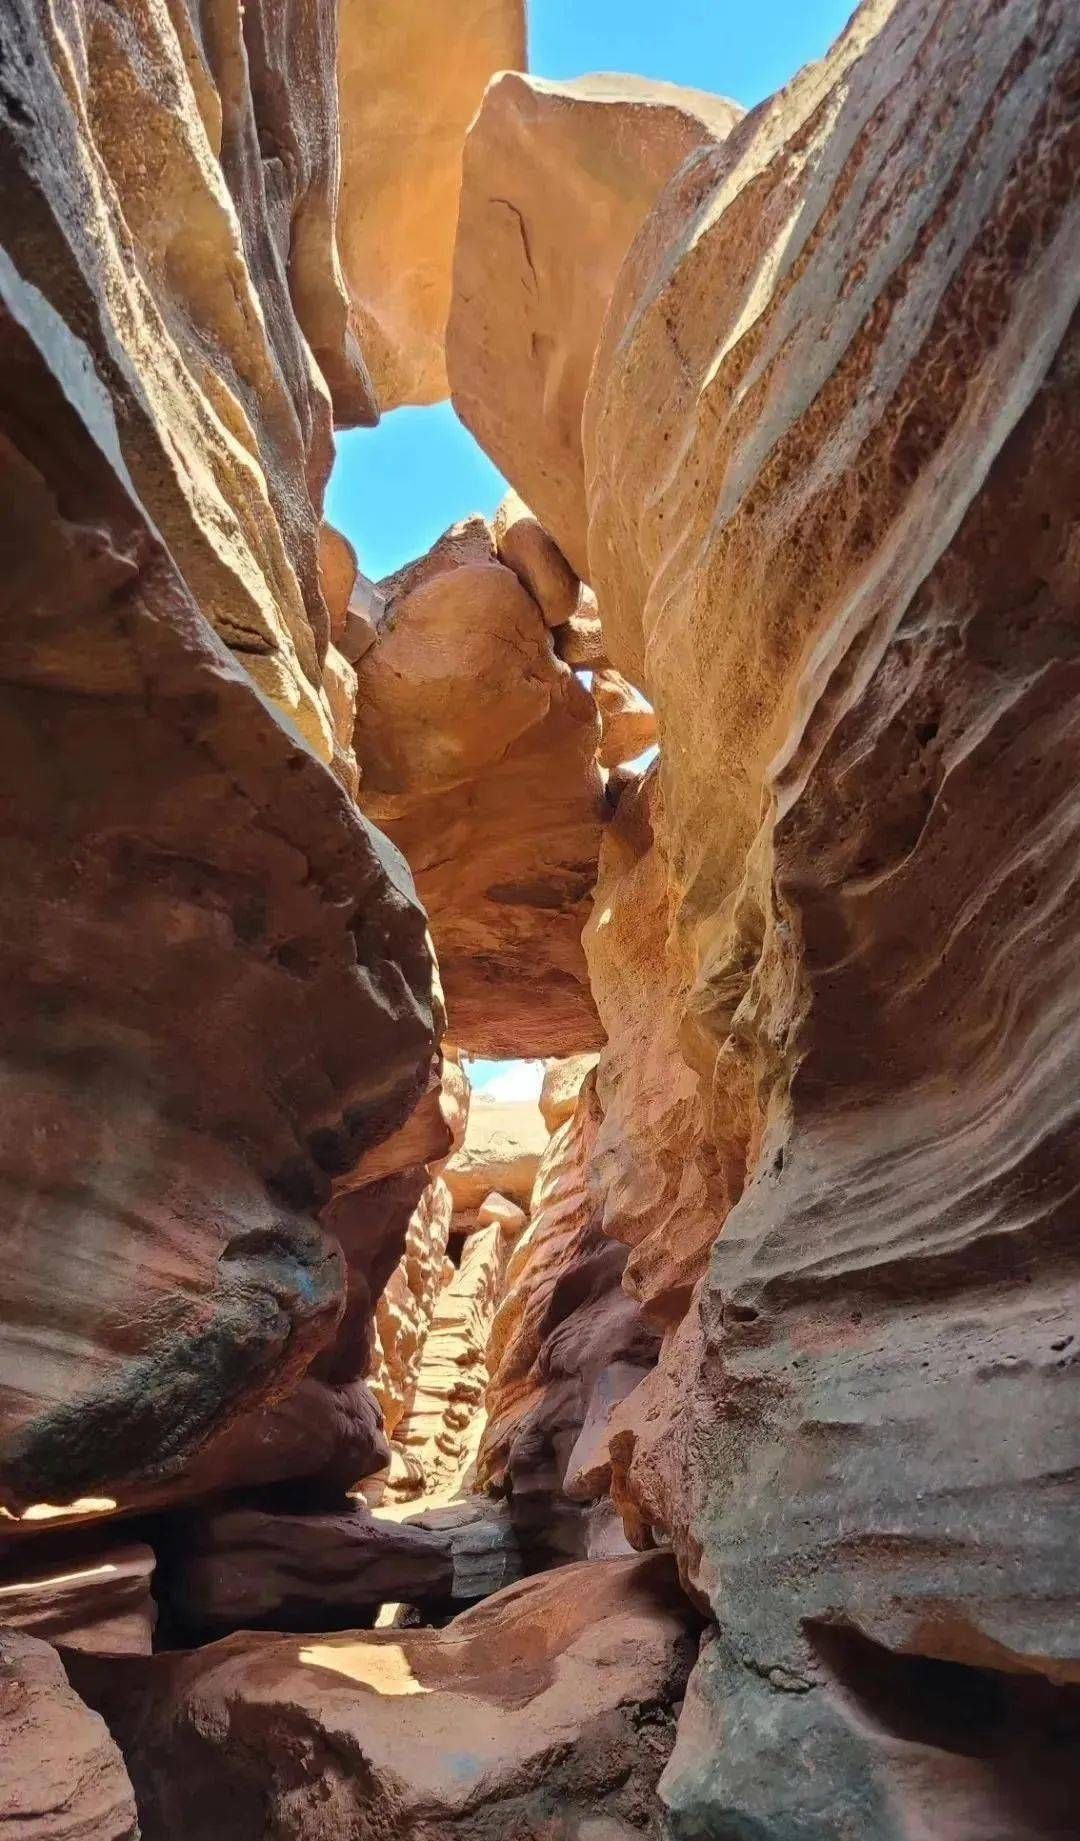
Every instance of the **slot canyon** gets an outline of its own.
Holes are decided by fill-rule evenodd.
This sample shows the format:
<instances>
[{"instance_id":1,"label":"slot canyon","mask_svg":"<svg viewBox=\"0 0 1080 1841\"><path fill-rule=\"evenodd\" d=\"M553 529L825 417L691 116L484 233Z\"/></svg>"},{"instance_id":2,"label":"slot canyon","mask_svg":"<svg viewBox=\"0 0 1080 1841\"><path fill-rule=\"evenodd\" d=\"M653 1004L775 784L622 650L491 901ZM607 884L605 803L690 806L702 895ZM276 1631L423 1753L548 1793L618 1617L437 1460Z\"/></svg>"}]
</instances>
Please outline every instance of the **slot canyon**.
<instances>
[{"instance_id":1,"label":"slot canyon","mask_svg":"<svg viewBox=\"0 0 1080 1841\"><path fill-rule=\"evenodd\" d=\"M0 942L0 1841L1080 1841L1080 1274L1080 905L1080 9L1075 0L864 0L827 51L755 103L631 74L533 75L525 0L0 0L0 544L3 554ZM336 453L447 404L501 480L498 508L472 506L388 573L366 571L363 493L339 530L326 503ZM527 1099L480 1077L489 1063L528 1064Z\"/></svg>"}]
</instances>

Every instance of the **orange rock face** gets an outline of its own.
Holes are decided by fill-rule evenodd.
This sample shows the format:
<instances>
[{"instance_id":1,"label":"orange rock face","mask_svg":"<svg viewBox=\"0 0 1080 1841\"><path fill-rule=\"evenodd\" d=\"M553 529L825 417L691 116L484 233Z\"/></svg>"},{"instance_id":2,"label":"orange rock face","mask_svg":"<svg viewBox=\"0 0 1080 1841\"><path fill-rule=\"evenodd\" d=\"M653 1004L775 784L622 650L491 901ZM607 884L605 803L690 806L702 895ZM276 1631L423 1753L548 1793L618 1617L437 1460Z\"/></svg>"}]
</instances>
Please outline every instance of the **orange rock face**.
<instances>
[{"instance_id":1,"label":"orange rock face","mask_svg":"<svg viewBox=\"0 0 1080 1841\"><path fill-rule=\"evenodd\" d=\"M703 1122L722 1172L746 1171L698 1298L636 1406L619 1482L640 1521L672 1532L685 1572L720 1620L664 1790L675 1836L706 1833L717 1809L762 1837L1067 1833L1068 1771L1015 1815L1007 1785L1019 1755L1037 1779L1078 1665L1075 1576L1061 1484L1078 1459L1069 1367L1076 1289L1062 1240L1075 1186L1075 926L1077 493L1075 111L1071 109L1080 22L1069 6L987 8L906 0L863 8L833 53L672 182L623 271L594 371L585 416L591 567L614 663L647 691L660 720L663 805L655 820L670 887L672 962L684 982L678 1040L702 1078ZM964 1774L951 1760L960 1705L982 1764Z\"/></svg>"},{"instance_id":2,"label":"orange rock face","mask_svg":"<svg viewBox=\"0 0 1080 1841\"><path fill-rule=\"evenodd\" d=\"M656 1833L659 1814L654 1785L671 1745L674 1703L681 1698L695 1646L693 1621L665 1555L580 1565L512 1586L438 1630L401 1630L287 1638L241 1634L196 1653L95 1666L91 1680L84 1657L79 1683L96 1697L120 1737L137 1789L146 1841L180 1833L198 1841L248 1841L261 1825L287 1823L297 1841L321 1841L381 1830L409 1841L450 1833L464 1841L486 1841L494 1822L524 1841L547 1841L555 1818L567 1835L632 1837Z\"/></svg>"},{"instance_id":3,"label":"orange rock face","mask_svg":"<svg viewBox=\"0 0 1080 1841\"><path fill-rule=\"evenodd\" d=\"M459 415L544 527L578 576L589 580L580 419L592 361L618 268L643 219L672 173L703 140L722 139L743 113L735 103L635 77L589 76L566 84L506 72L490 85L466 140L446 360L453 399Z\"/></svg>"},{"instance_id":4,"label":"orange rock face","mask_svg":"<svg viewBox=\"0 0 1080 1841\"><path fill-rule=\"evenodd\" d=\"M499 1057L564 1053L597 1045L599 1031L580 944L605 811L596 756L596 710L588 691L558 658L539 608L513 572L498 561L491 532L480 518L449 531L427 555L381 585L387 604L376 642L359 662L356 744L363 809L386 830L408 859L430 917L454 1042L470 1053Z\"/></svg>"}]
</instances>

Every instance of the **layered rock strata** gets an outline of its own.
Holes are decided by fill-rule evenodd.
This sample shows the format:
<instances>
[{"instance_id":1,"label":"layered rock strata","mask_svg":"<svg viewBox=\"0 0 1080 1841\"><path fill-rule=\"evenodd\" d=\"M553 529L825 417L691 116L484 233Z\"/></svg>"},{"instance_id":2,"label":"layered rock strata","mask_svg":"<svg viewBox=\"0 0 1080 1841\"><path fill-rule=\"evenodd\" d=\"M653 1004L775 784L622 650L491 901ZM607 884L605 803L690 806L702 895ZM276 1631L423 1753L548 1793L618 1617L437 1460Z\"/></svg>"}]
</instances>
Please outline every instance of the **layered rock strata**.
<instances>
[{"instance_id":1,"label":"layered rock strata","mask_svg":"<svg viewBox=\"0 0 1080 1841\"><path fill-rule=\"evenodd\" d=\"M11 1841L139 1841L140 1831L133 1790L120 1753L101 1716L89 1709L71 1688L59 1657L47 1643L22 1633L0 1629L0 1830Z\"/></svg>"}]
</instances>

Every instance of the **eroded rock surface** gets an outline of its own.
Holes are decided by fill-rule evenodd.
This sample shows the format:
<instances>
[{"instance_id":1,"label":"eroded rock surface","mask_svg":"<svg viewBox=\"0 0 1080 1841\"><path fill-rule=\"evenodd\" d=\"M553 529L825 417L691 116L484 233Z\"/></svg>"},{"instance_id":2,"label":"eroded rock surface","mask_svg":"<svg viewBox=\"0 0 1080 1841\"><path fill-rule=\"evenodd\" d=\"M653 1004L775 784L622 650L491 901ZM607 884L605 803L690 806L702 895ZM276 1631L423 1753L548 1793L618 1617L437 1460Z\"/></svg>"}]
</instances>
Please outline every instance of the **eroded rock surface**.
<instances>
[{"instance_id":1,"label":"eroded rock surface","mask_svg":"<svg viewBox=\"0 0 1080 1841\"><path fill-rule=\"evenodd\" d=\"M133 1790L120 1753L102 1718L81 1701L70 1685L59 1657L47 1643L15 1631L0 1630L0 1830L9 1841L137 1841L140 1833Z\"/></svg>"},{"instance_id":2,"label":"eroded rock surface","mask_svg":"<svg viewBox=\"0 0 1080 1841\"><path fill-rule=\"evenodd\" d=\"M18 1630L58 1646L109 1653L150 1653L157 1611L150 1588L155 1568L155 1552L142 1542L55 1555L50 1562L23 1548L11 1560L16 1576L0 1575L0 1627Z\"/></svg>"},{"instance_id":3,"label":"eroded rock surface","mask_svg":"<svg viewBox=\"0 0 1080 1841\"><path fill-rule=\"evenodd\" d=\"M341 105L342 173L339 236L350 305L349 322L369 369L380 409L437 402L448 394L444 346L465 134L493 73L526 63L525 0L350 0L341 0L338 78Z\"/></svg>"},{"instance_id":4,"label":"eroded rock surface","mask_svg":"<svg viewBox=\"0 0 1080 1841\"><path fill-rule=\"evenodd\" d=\"M646 215L671 175L702 141L722 140L743 111L722 99L630 76L591 76L563 84L507 72L490 85L466 141L446 362L455 409L542 524L579 578L589 579L580 419L592 361L619 266Z\"/></svg>"},{"instance_id":5,"label":"eroded rock surface","mask_svg":"<svg viewBox=\"0 0 1080 1841\"><path fill-rule=\"evenodd\" d=\"M548 1129L536 1104L523 1101L492 1101L481 1096L473 1099L464 1143L447 1163L444 1174L459 1222L475 1213L493 1191L528 1209L539 1163L548 1143Z\"/></svg>"},{"instance_id":6,"label":"eroded rock surface","mask_svg":"<svg viewBox=\"0 0 1080 1841\"><path fill-rule=\"evenodd\" d=\"M139 1798L144 1841L182 1834L195 1841L247 1841L266 1826L286 1824L297 1841L388 1831L408 1841L453 1835L471 1841L512 1833L523 1841L546 1841L554 1823L580 1841L610 1832L632 1838L658 1833L657 1777L671 1746L674 1704L681 1698L695 1645L691 1615L665 1556L583 1564L512 1586L438 1630L400 1630L289 1638L241 1634L198 1652L96 1667L92 1687L123 1745Z\"/></svg>"},{"instance_id":7,"label":"eroded rock surface","mask_svg":"<svg viewBox=\"0 0 1080 1841\"><path fill-rule=\"evenodd\" d=\"M586 688L556 656L541 610L513 571L498 561L492 531L476 517L446 533L429 553L382 584L387 604L375 644L359 661L356 743L364 808L406 854L431 921L453 1040L467 1052L498 1057L563 1053L597 1045L599 1032L580 944L605 810L595 754L598 732L595 706Z\"/></svg>"}]
</instances>

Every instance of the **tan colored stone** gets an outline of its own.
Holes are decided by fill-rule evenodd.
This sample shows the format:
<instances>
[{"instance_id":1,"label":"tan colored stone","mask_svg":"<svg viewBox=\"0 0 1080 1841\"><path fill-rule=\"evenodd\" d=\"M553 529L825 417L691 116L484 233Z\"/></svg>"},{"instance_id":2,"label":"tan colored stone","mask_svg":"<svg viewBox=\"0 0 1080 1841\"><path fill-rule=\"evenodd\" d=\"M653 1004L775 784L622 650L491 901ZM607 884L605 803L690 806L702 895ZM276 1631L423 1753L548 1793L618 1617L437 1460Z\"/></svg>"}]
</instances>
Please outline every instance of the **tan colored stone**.
<instances>
[{"instance_id":1,"label":"tan colored stone","mask_svg":"<svg viewBox=\"0 0 1080 1841\"><path fill-rule=\"evenodd\" d=\"M583 1564L513 1585L439 1629L406 1629L288 1637L243 1633L192 1653L102 1663L81 1657L80 1685L97 1699L126 1750L148 1835L183 1835L190 1841L247 1841L264 1826L286 1828L297 1841L330 1841L379 1830L405 1841L450 1834L465 1841L512 1833L522 1841L547 1841L554 1818L565 1835L615 1834L641 1837L658 1830L657 1779L671 1748L674 1716L696 1645L694 1621L665 1555Z\"/></svg>"},{"instance_id":2,"label":"tan colored stone","mask_svg":"<svg viewBox=\"0 0 1080 1841\"><path fill-rule=\"evenodd\" d=\"M626 251L669 177L702 142L721 141L743 112L736 104L641 78L600 75L557 84L508 72L490 84L465 145L452 300L447 335L447 367L456 411L550 535L577 576L589 579L580 425L584 397L611 290Z\"/></svg>"},{"instance_id":3,"label":"tan colored stone","mask_svg":"<svg viewBox=\"0 0 1080 1841\"><path fill-rule=\"evenodd\" d=\"M137 1841L140 1832L133 1791L120 1752L101 1717L89 1709L71 1688L59 1657L44 1641L13 1631L0 1630L0 1830L8 1841Z\"/></svg>"},{"instance_id":4,"label":"tan colored stone","mask_svg":"<svg viewBox=\"0 0 1080 1841\"><path fill-rule=\"evenodd\" d=\"M554 541L515 492L510 492L498 507L492 526L499 560L513 570L539 607L548 626L558 628L570 620L577 610L581 584Z\"/></svg>"},{"instance_id":5,"label":"tan colored stone","mask_svg":"<svg viewBox=\"0 0 1080 1841\"><path fill-rule=\"evenodd\" d=\"M580 592L576 609L568 621L555 632L554 640L556 653L564 662L576 670L594 670L604 667L608 662L608 655L595 595L584 584Z\"/></svg>"},{"instance_id":6,"label":"tan colored stone","mask_svg":"<svg viewBox=\"0 0 1080 1841\"><path fill-rule=\"evenodd\" d=\"M319 582L327 606L331 641L339 647L345 631L349 605L357 582L358 570L355 550L344 534L325 521L319 527Z\"/></svg>"},{"instance_id":7,"label":"tan colored stone","mask_svg":"<svg viewBox=\"0 0 1080 1841\"><path fill-rule=\"evenodd\" d=\"M404 1254L376 1303L376 1338L370 1384L382 1410L387 1436L392 1439L415 1385L426 1342L442 1288L453 1206L450 1192L445 1182L436 1178L425 1191L411 1217L407 1231Z\"/></svg>"},{"instance_id":8,"label":"tan colored stone","mask_svg":"<svg viewBox=\"0 0 1080 1841\"><path fill-rule=\"evenodd\" d=\"M476 1093L472 1098L465 1142L447 1164L443 1173L453 1198L455 1213L477 1210L493 1190L522 1206L528 1206L541 1155L547 1146L548 1131L536 1103L521 1101L491 1101Z\"/></svg>"},{"instance_id":9,"label":"tan colored stone","mask_svg":"<svg viewBox=\"0 0 1080 1841\"><path fill-rule=\"evenodd\" d=\"M591 688L601 719L601 738L597 756L603 768L613 769L638 757L654 746L657 739L657 726L655 714L648 702L619 672L608 666L594 672Z\"/></svg>"},{"instance_id":10,"label":"tan colored stone","mask_svg":"<svg viewBox=\"0 0 1080 1841\"><path fill-rule=\"evenodd\" d=\"M448 395L444 346L464 136L492 74L525 65L525 0L375 0L341 0L338 75L341 115L341 190L339 238L350 303L350 325L368 364L380 409L436 402Z\"/></svg>"},{"instance_id":11,"label":"tan colored stone","mask_svg":"<svg viewBox=\"0 0 1080 1841\"><path fill-rule=\"evenodd\" d=\"M594 755L598 733L594 702L581 683L556 657L539 609L513 572L498 562L491 531L476 517L446 533L427 555L382 584L387 604L376 643L359 662L356 748L361 767L363 809L386 830L408 859L432 924L453 1040L470 1052L498 1058L566 1052L598 1045L599 1034L580 941L606 807Z\"/></svg>"},{"instance_id":12,"label":"tan colored stone","mask_svg":"<svg viewBox=\"0 0 1080 1841\"><path fill-rule=\"evenodd\" d=\"M477 1210L477 1223L480 1228L495 1225L501 1230L505 1241L510 1242L516 1240L527 1225L528 1215L524 1209L497 1192L491 1192Z\"/></svg>"},{"instance_id":13,"label":"tan colored stone","mask_svg":"<svg viewBox=\"0 0 1080 1841\"><path fill-rule=\"evenodd\" d=\"M596 1065L598 1057L595 1053L568 1057L549 1062L546 1068L538 1104L549 1132L554 1132L574 1114L583 1082Z\"/></svg>"}]
</instances>

